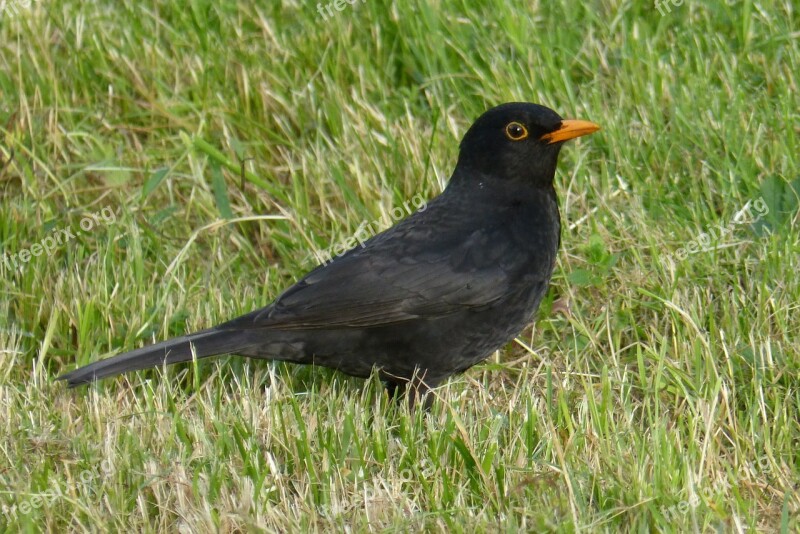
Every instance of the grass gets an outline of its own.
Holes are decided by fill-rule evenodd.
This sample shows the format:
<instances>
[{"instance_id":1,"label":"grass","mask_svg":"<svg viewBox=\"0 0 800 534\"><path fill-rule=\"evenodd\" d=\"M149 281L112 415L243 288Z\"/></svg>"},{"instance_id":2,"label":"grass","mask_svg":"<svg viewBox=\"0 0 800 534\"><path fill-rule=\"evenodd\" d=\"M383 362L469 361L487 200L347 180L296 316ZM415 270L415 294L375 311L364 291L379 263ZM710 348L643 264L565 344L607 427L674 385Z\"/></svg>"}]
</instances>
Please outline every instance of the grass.
<instances>
[{"instance_id":1,"label":"grass","mask_svg":"<svg viewBox=\"0 0 800 534\"><path fill-rule=\"evenodd\" d=\"M800 16L791 1L687 1L662 16L652 4L618 1L504 3L464 2L357 2L323 21L314 2L86 2L5 2L0 22L0 241L4 255L30 253L21 270L0 262L0 450L0 531L186 531L733 531L794 532L800 528L800 327L799 116ZM390 221L392 210L418 194L427 199L441 191L456 160L458 142L473 118L492 105L511 100L535 101L602 125L603 131L564 147L557 180L565 228L556 276L534 325L501 352L442 387L431 413L411 413L388 402L375 380L356 380L331 371L230 357L109 380L88 388L69 391L52 378L105 355L208 326L266 304L367 221ZM769 210L756 221L736 219L737 212L759 205ZM569 298L571 315L557 314L557 298ZM43 252L47 237L67 239Z\"/></svg>"}]
</instances>

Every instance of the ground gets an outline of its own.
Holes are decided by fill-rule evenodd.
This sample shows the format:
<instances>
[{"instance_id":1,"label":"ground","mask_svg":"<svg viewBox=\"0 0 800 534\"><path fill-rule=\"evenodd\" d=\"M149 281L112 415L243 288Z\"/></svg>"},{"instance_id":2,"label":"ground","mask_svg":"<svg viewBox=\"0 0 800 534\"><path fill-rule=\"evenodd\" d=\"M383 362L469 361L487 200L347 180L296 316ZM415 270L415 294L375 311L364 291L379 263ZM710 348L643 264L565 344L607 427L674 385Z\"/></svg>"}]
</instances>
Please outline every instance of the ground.
<instances>
[{"instance_id":1,"label":"ground","mask_svg":"<svg viewBox=\"0 0 800 534\"><path fill-rule=\"evenodd\" d=\"M0 531L423 531L797 531L800 527L800 319L799 124L800 17L792 1L526 2L316 2L88 2L4 0L0 14L0 315L0 470ZM518 100L542 103L569 117L596 121L603 130L564 146L556 179L564 223L559 261L550 292L530 328L492 358L440 388L430 413L394 407L377 381L352 379L331 371L230 357L129 375L72 391L53 380L58 374L107 355L220 322L268 303L296 279L371 224L381 230L406 213L410 199L428 199L442 190L456 161L459 139L474 118L495 104Z\"/></svg>"}]
</instances>

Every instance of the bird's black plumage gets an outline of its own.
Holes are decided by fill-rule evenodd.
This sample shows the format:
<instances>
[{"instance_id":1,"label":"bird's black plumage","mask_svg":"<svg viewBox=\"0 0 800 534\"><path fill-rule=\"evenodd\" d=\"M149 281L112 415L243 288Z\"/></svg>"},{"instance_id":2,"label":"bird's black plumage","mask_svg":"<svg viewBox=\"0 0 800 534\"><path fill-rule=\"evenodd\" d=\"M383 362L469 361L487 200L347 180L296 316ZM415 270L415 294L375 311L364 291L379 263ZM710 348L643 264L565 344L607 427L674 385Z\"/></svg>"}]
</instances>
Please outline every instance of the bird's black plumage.
<instances>
[{"instance_id":1,"label":"bird's black plumage","mask_svg":"<svg viewBox=\"0 0 800 534\"><path fill-rule=\"evenodd\" d=\"M412 382L421 392L440 383L449 376L467 369L513 338L530 320L548 287L560 241L559 211L553 182L559 149L565 140L594 131L599 127L583 121L565 121L547 107L526 103L508 103L487 111L473 124L461 142L458 164L445 191L417 212L326 265L318 266L266 307L203 331L149 346L85 366L60 377L72 386L128 371L191 360L226 353L329 367L364 378L376 368L391 387Z\"/></svg>"}]
</instances>

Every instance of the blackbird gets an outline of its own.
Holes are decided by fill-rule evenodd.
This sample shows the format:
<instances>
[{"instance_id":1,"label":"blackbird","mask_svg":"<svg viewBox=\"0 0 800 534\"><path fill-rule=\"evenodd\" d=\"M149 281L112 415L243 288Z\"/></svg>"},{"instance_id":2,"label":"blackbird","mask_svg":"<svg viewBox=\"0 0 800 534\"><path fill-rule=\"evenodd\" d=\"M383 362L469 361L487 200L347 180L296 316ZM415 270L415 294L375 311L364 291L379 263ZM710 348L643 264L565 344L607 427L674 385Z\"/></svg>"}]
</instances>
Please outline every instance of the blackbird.
<instances>
[{"instance_id":1,"label":"blackbird","mask_svg":"<svg viewBox=\"0 0 800 534\"><path fill-rule=\"evenodd\" d=\"M71 387L116 374L228 353L258 358L329 367L357 377L368 377L375 369L390 392L411 390L410 404L451 375L465 371L514 338L531 319L548 287L560 242L560 216L553 181L560 149L564 141L597 131L600 126L583 120L564 120L548 107L530 103L507 103L488 110L474 122L461 141L457 165L445 190L412 215L333 260L312 270L269 305L220 325L102 360L60 376Z\"/></svg>"}]
</instances>

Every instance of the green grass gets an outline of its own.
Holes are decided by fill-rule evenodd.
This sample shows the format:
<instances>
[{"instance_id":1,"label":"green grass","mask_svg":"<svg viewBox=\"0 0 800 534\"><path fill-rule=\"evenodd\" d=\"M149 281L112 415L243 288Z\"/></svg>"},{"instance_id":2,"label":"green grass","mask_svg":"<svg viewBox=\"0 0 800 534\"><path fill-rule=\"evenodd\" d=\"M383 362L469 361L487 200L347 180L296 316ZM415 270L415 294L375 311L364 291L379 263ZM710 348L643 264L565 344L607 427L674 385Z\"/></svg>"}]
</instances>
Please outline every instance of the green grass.
<instances>
[{"instance_id":1,"label":"green grass","mask_svg":"<svg viewBox=\"0 0 800 534\"><path fill-rule=\"evenodd\" d=\"M797 531L800 527L800 283L799 178L800 120L800 15L792 2L687 1L664 16L649 2L357 2L325 22L312 2L172 2L144 3L33 1L28 8L11 0L0 15L0 238L3 254L19 254L65 231L75 235L16 270L0 262L0 267L0 486L0 531L398 531ZM564 147L556 180L565 224L557 274L534 325L501 352L442 387L431 413L411 413L388 402L377 382L349 378L331 371L231 357L113 379L71 392L52 378L105 355L223 321L267 303L366 222L386 218L416 194L427 199L441 191L456 160L458 141L472 120L489 107L510 100L533 101L602 125L602 131ZM735 223L738 211L762 201L770 212L754 224ZM690 254L677 253L721 225L732 230ZM555 312L557 298L569 298L571 316ZM114 220L85 218L109 208Z\"/></svg>"}]
</instances>

